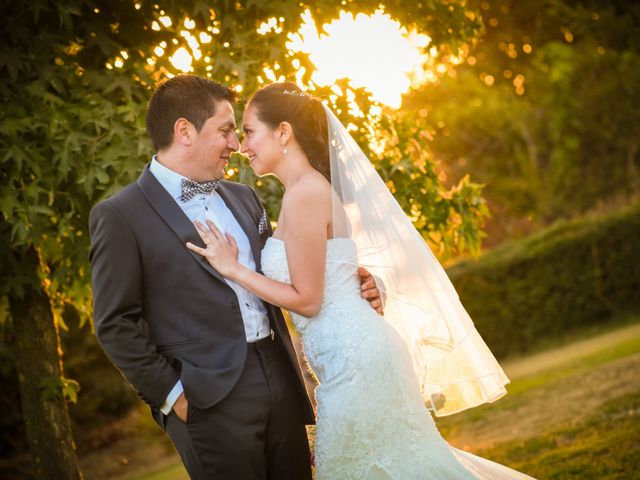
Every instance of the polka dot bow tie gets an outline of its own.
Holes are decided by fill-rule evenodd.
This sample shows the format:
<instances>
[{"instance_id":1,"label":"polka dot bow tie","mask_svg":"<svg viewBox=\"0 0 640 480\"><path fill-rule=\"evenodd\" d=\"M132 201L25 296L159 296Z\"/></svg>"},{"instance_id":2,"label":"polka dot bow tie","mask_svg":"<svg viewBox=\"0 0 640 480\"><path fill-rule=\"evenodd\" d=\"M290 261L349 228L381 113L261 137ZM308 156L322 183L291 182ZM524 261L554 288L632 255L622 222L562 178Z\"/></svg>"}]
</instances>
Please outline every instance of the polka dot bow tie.
<instances>
[{"instance_id":1,"label":"polka dot bow tie","mask_svg":"<svg viewBox=\"0 0 640 480\"><path fill-rule=\"evenodd\" d=\"M186 202L190 200L195 196L199 194L210 194L220 186L220 182L216 180L202 182L198 182L188 179L183 178L181 181L181 194L179 198L182 202Z\"/></svg>"}]
</instances>

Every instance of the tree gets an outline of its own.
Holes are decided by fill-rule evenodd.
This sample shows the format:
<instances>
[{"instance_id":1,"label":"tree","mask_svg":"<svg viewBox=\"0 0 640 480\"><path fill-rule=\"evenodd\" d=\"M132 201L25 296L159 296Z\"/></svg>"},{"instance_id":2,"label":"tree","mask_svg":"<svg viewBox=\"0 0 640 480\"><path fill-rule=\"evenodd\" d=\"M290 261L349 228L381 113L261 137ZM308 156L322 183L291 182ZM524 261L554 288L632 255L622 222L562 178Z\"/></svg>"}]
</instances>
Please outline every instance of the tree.
<instances>
[{"instance_id":1,"label":"tree","mask_svg":"<svg viewBox=\"0 0 640 480\"><path fill-rule=\"evenodd\" d=\"M11 342L20 385L22 412L38 478L80 478L65 402L75 400L79 385L64 376L58 328L64 327L63 307L73 305L83 322L90 318L87 218L92 205L136 178L152 151L144 132L145 102L155 82L178 72L168 60L169 54L182 46L194 52L184 31L203 32L199 48L202 54L193 64L194 72L252 92L265 66L278 66L287 78L293 78L296 59L311 72L312 66L304 54L288 52L286 32L295 31L301 22L300 12L309 7L320 24L336 16L340 8L371 12L370 2L314 2L313 7L298 2L280 1L214 2L213 8L203 2L166 1L160 6L145 2L75 0L18 2L0 1L0 10L4 23L0 53L0 96L3 106L0 116L0 210L3 220L0 229L0 319L10 327L5 337ZM361 134L358 139L368 151L370 128L377 128L396 142L391 154L374 156L391 185L407 190L403 203L418 220L431 211L439 211L438 222L417 222L427 238L440 232L442 238L465 238L465 248L477 246L483 210L477 187L464 183L457 189L446 191L439 182L427 151L407 138L398 138L389 121L404 121L390 113L387 122L378 128L369 113L372 105L365 92L354 90L366 117L352 119ZM458 45L477 34L480 24L462 1L438 0L408 5L393 0L385 4L390 14L416 29L428 32L437 46ZM267 180L259 186L272 210L277 192ZM261 34L256 29L272 17L285 28ZM247 169L238 165L239 178L248 178ZM401 135L414 135L416 131L404 128ZM418 175L408 182L402 177L408 173ZM302 81L313 91L307 75Z\"/></svg>"},{"instance_id":2,"label":"tree","mask_svg":"<svg viewBox=\"0 0 640 480\"><path fill-rule=\"evenodd\" d=\"M462 63L443 74L436 85L426 85L406 97L405 107L420 118L420 111L434 132L431 148L450 178L455 179L469 173L477 180L487 185L484 192L494 214L488 228L494 244L501 239L526 232L559 219L578 215L605 202L617 203L640 193L638 147L640 116L636 106L640 101L640 42L640 9L637 3L549 0L542 2L514 2L507 0L488 0L479 4L486 30L476 43L463 51Z\"/></svg>"}]
</instances>

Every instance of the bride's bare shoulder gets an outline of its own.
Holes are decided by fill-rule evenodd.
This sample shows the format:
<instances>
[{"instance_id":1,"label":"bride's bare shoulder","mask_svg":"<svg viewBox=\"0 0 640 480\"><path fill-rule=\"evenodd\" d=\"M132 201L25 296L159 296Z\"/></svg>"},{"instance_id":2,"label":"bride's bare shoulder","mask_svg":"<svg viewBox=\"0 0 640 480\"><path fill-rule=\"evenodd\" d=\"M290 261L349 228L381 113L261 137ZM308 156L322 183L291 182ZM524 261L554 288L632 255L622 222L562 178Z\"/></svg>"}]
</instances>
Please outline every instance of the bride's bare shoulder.
<instances>
[{"instance_id":1,"label":"bride's bare shoulder","mask_svg":"<svg viewBox=\"0 0 640 480\"><path fill-rule=\"evenodd\" d=\"M287 190L283 199L283 207L287 206L295 208L302 205L310 206L314 206L314 210L319 210L330 209L331 205L331 184L318 172L309 173L300 178L298 182Z\"/></svg>"}]
</instances>

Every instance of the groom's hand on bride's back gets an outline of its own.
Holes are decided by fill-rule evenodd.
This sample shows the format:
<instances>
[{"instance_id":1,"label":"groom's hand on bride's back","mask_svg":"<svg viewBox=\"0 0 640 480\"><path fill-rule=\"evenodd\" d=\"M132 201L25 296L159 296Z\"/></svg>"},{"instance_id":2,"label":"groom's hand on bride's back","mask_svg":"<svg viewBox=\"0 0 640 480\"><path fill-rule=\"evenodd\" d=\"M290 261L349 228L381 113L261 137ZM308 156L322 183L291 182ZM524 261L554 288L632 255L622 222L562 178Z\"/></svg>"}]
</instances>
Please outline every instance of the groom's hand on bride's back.
<instances>
[{"instance_id":1,"label":"groom's hand on bride's back","mask_svg":"<svg viewBox=\"0 0 640 480\"><path fill-rule=\"evenodd\" d=\"M372 307L381 315L383 315L383 301L381 297L381 293L376 284L376 280L367 269L363 267L358 267L358 274L361 285L361 296L369 302Z\"/></svg>"}]
</instances>

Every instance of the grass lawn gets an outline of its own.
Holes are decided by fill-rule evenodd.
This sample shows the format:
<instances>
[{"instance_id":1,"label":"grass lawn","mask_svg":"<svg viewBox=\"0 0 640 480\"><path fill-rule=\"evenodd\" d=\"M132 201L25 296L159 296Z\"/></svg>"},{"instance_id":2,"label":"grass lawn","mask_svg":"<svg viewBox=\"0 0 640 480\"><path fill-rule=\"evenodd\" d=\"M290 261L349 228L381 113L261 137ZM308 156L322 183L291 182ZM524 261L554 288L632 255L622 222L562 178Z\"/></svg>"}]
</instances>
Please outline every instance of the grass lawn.
<instances>
[{"instance_id":1,"label":"grass lawn","mask_svg":"<svg viewBox=\"0 0 640 480\"><path fill-rule=\"evenodd\" d=\"M131 477L132 480L135 478L137 480L188 480L189 478L181 463L168 469L163 470L146 475L141 476Z\"/></svg>"},{"instance_id":2,"label":"grass lawn","mask_svg":"<svg viewBox=\"0 0 640 480\"><path fill-rule=\"evenodd\" d=\"M640 318L613 331L598 332L585 338L573 339L570 343L522 358L507 360L503 366L511 380L507 395L494 404L480 407L453 416L436 419L440 431L452 445L506 465L540 479L620 480L640 479ZM109 477L131 480L182 480L188 478L174 452L165 448L147 452L159 457L145 469L122 469L118 476L114 469Z\"/></svg>"},{"instance_id":3,"label":"grass lawn","mask_svg":"<svg viewBox=\"0 0 640 480\"><path fill-rule=\"evenodd\" d=\"M640 392L635 392L605 403L599 412L582 419L575 425L555 425L549 431L515 444L497 444L492 448L481 453L485 456L528 473L540 479L615 479L626 480L640 477L640 424L638 417L640 413Z\"/></svg>"},{"instance_id":4,"label":"grass lawn","mask_svg":"<svg viewBox=\"0 0 640 480\"><path fill-rule=\"evenodd\" d=\"M437 419L438 427L450 443L484 457L509 466L540 479L627 479L640 478L640 355L640 325L633 325L623 329L549 351L511 364L505 364L505 369L512 379L507 396L495 403L449 417ZM527 373L519 377L510 375L510 371ZM543 369L536 369L536 363L543 365Z\"/></svg>"}]
</instances>

